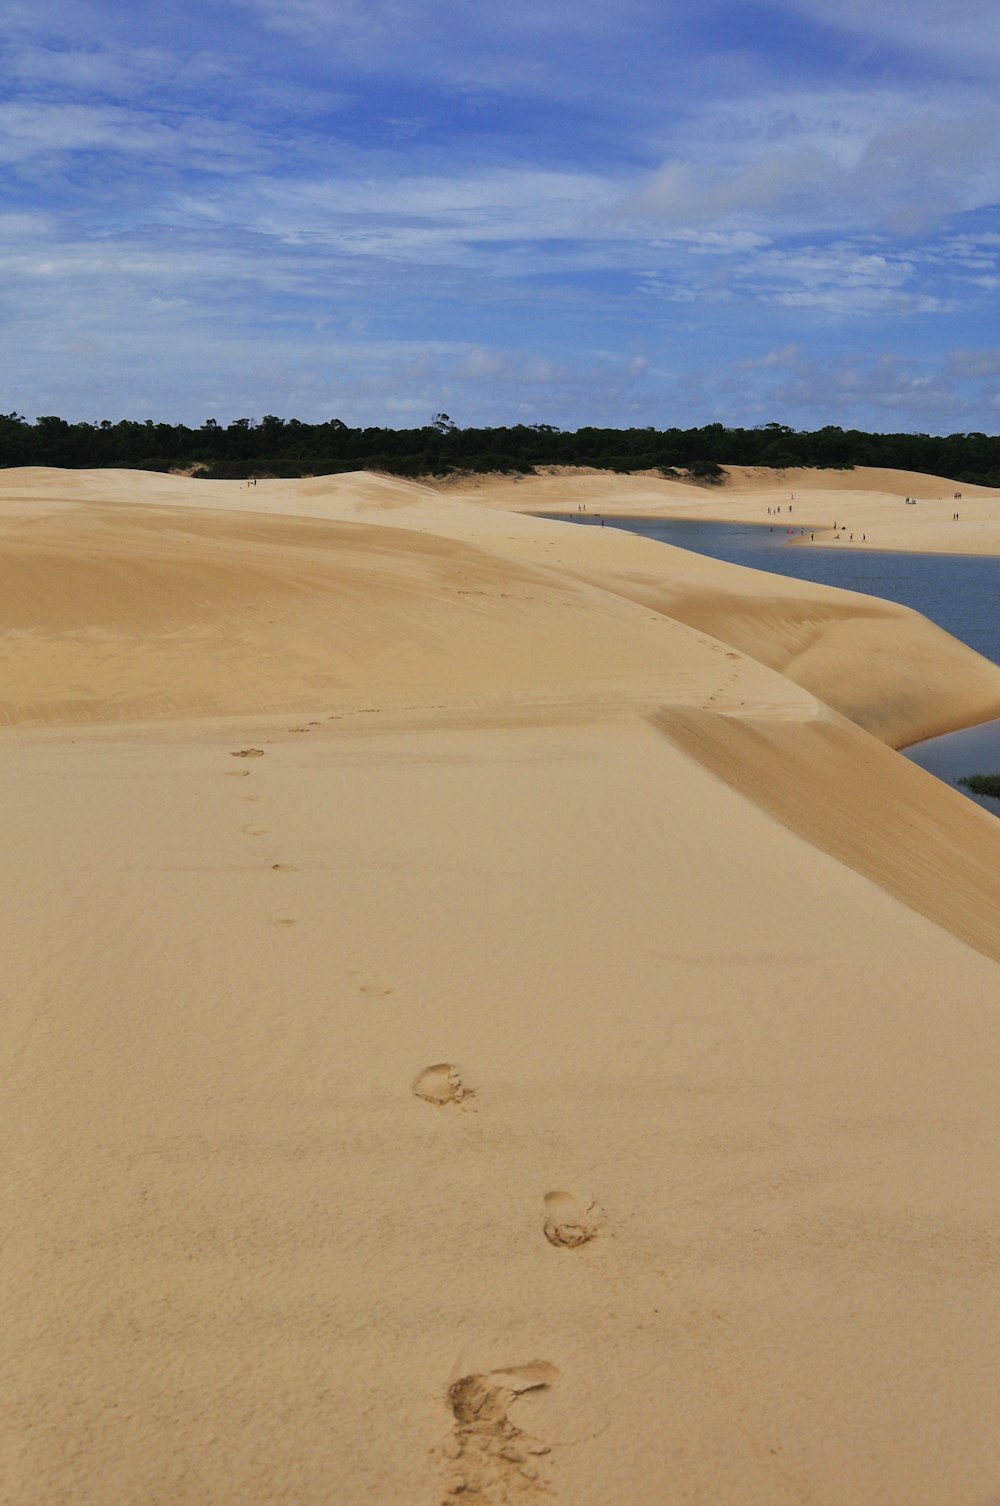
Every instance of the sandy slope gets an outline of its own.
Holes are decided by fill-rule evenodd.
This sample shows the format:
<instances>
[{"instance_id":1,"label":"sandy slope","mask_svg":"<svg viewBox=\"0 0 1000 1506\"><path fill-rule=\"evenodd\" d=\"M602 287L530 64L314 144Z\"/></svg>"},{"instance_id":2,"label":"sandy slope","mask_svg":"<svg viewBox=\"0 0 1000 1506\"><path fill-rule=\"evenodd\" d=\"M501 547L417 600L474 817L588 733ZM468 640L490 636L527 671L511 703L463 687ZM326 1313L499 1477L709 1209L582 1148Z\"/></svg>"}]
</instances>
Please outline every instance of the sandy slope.
<instances>
[{"instance_id":1,"label":"sandy slope","mask_svg":"<svg viewBox=\"0 0 1000 1506\"><path fill-rule=\"evenodd\" d=\"M597 697L664 695L700 701L687 684L665 688L658 660L684 639L663 634L663 614L766 664L895 747L1000 715L1000 672L912 612L882 601L725 565L615 530L573 528L495 510L464 494L371 474L261 483L256 488L131 472L0 471L0 528L10 583L0 622L7 631L7 719L76 719L294 709L333 695L367 705L373 654L382 705L405 705L459 693L471 680L474 700L509 698L526 674L532 696L561 696L564 676ZM737 711L745 700L744 665L736 682L711 686L712 706ZM630 655L638 680L624 685ZM384 581L376 597L365 584Z\"/></svg>"},{"instance_id":2,"label":"sandy slope","mask_svg":"<svg viewBox=\"0 0 1000 1506\"><path fill-rule=\"evenodd\" d=\"M890 751L908 727L997 713L1000 673L909 613L724 567L608 530L571 530L381 478L205 488L171 478L0 474L0 610L8 723L0 740L8 1060L4 1369L10 1421L0 1500L19 1506L247 1506L628 1501L984 1506L1000 1487L993 1418L1000 1371L996 1318L999 823Z\"/></svg>"}]
</instances>

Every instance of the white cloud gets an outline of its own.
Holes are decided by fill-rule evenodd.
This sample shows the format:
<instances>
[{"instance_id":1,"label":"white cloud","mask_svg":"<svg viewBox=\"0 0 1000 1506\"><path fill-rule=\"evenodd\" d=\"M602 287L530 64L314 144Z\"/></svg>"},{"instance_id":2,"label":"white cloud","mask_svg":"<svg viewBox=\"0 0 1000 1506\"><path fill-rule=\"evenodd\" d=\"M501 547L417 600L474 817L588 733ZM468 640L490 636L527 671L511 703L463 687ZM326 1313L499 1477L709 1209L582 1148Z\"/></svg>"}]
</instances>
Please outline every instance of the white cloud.
<instances>
[{"instance_id":1,"label":"white cloud","mask_svg":"<svg viewBox=\"0 0 1000 1506\"><path fill-rule=\"evenodd\" d=\"M938 67L959 65L986 73L1000 56L1000 39L993 0L949 0L948 5L939 0L909 0L903 13L895 0L785 0L785 8L833 27L854 32L857 36L897 52L907 49L918 49L931 54Z\"/></svg>"},{"instance_id":2,"label":"white cloud","mask_svg":"<svg viewBox=\"0 0 1000 1506\"><path fill-rule=\"evenodd\" d=\"M801 347L797 344L790 344L780 347L774 348L761 357L749 358L735 363L736 369L740 370L793 368L798 365L801 355Z\"/></svg>"},{"instance_id":3,"label":"white cloud","mask_svg":"<svg viewBox=\"0 0 1000 1506\"><path fill-rule=\"evenodd\" d=\"M626 210L671 222L701 222L725 218L734 214L764 215L776 205L807 188L811 193L829 191L836 175L835 165L816 152L765 156L733 176L711 179L696 172L690 164L674 161L662 168L638 195L626 203Z\"/></svg>"},{"instance_id":4,"label":"white cloud","mask_svg":"<svg viewBox=\"0 0 1000 1506\"><path fill-rule=\"evenodd\" d=\"M82 153L102 153L110 160L132 157L141 170L148 171L156 164L171 164L204 171L245 171L274 159L274 148L243 124L183 113L171 117L150 111L110 105L60 104L41 102L0 102L0 162L21 166L72 158Z\"/></svg>"},{"instance_id":5,"label":"white cloud","mask_svg":"<svg viewBox=\"0 0 1000 1506\"><path fill-rule=\"evenodd\" d=\"M472 380L480 380L487 377L493 377L501 371L504 363L500 356L477 347L468 354L461 366L461 374Z\"/></svg>"},{"instance_id":6,"label":"white cloud","mask_svg":"<svg viewBox=\"0 0 1000 1506\"><path fill-rule=\"evenodd\" d=\"M795 26L780 36L762 8L760 42L741 40L740 18L713 0L694 10L675 0L563 0L489 8L451 0L241 0L115 11L106 0L10 0L0 121L7 219L0 218L0 297L8 365L48 412L120 393L124 402L322 415L334 401L347 419L428 414L475 401L461 421L519 415L556 421L729 420L755 403L784 418L824 399L877 413L890 399L921 422L931 400L950 413L956 383L977 402L991 356L969 350L976 318L989 319L1000 275L998 111L981 62L969 62L982 7L915 0L905 16L909 56L899 48L899 9L882 0L777 0L788 10L835 30L830 50L852 61L835 72ZM956 353L942 373L937 357L894 368L841 357L872 345L914 350L933 338ZM813 371L803 351L828 352ZM727 389L718 362L734 362Z\"/></svg>"},{"instance_id":7,"label":"white cloud","mask_svg":"<svg viewBox=\"0 0 1000 1506\"><path fill-rule=\"evenodd\" d=\"M991 107L972 114L949 116L928 110L912 111L873 127L863 139L855 134L834 144L827 129L820 131L800 123L796 132L789 128L789 144L778 151L760 149L747 161L747 134L736 149L713 142L714 152L700 148L697 156L670 161L624 201L621 213L672 225L700 225L731 221L760 228L788 228L806 223L842 229L887 227L905 234L918 233L948 215L1000 201L1000 168L996 151L1000 136L1000 115Z\"/></svg>"},{"instance_id":8,"label":"white cloud","mask_svg":"<svg viewBox=\"0 0 1000 1506\"><path fill-rule=\"evenodd\" d=\"M956 349L951 351L948 358L949 368L958 376L964 378L977 378L995 376L1000 376L1000 347L973 349Z\"/></svg>"}]
</instances>

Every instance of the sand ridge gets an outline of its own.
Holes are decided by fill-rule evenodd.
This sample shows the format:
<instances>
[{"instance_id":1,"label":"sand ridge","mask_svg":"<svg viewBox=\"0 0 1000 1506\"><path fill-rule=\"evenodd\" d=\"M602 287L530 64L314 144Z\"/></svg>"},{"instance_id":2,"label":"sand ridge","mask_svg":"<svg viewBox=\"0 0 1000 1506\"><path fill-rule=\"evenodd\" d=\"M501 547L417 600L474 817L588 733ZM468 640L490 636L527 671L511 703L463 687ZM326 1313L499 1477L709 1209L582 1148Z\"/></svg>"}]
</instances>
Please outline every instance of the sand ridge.
<instances>
[{"instance_id":1,"label":"sand ridge","mask_svg":"<svg viewBox=\"0 0 1000 1506\"><path fill-rule=\"evenodd\" d=\"M365 476L255 487L158 477L0 473L0 544L6 723L0 736L7 1147L4 1499L14 1506L198 1506L570 1503L634 1499L790 1506L980 1506L996 1492L996 1344L999 823L886 747L937 718L975 720L997 704L999 671L902 609L721 566L610 529L570 529L419 485Z\"/></svg>"},{"instance_id":2,"label":"sand ridge","mask_svg":"<svg viewBox=\"0 0 1000 1506\"><path fill-rule=\"evenodd\" d=\"M685 698L699 705L699 689L655 670L669 640L671 656L684 639L679 624L771 669L896 747L1000 714L1000 672L912 612L885 602L715 562L615 530L577 528L493 510L457 492L370 474L246 485L124 472L44 472L0 473L0 541L8 561L7 646L13 649L6 720L196 715L311 706L332 694L347 708L366 703L372 655L384 705L439 701L465 691L477 703L490 696L561 700L571 682L586 699ZM368 580L382 585L362 610ZM730 697L733 710L749 703L742 690ZM597 476L605 488L628 478ZM573 478L538 478L567 486Z\"/></svg>"}]
</instances>

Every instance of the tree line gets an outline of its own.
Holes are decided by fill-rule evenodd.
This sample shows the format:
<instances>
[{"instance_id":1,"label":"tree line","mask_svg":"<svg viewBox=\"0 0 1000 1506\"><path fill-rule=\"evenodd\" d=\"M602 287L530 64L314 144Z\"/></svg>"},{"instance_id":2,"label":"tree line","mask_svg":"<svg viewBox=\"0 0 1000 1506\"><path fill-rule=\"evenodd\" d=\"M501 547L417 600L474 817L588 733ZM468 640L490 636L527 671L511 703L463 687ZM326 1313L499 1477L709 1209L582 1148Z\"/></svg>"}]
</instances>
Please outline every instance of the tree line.
<instances>
[{"instance_id":1,"label":"tree line","mask_svg":"<svg viewBox=\"0 0 1000 1506\"><path fill-rule=\"evenodd\" d=\"M472 472L529 473L547 465L586 466L621 472L652 471L709 482L722 480L724 463L774 468L882 466L942 475L960 481L1000 487L1000 437L974 432L937 436L915 433L872 433L830 425L814 431L800 431L776 422L743 429L716 423L694 428L606 428L587 426L569 431L547 424L460 428L443 412L418 429L353 428L336 419L314 424L267 415L260 419L240 418L224 425L209 417L200 427L133 420L70 423L57 416L42 416L32 423L16 412L0 416L0 466L47 466L69 468L121 467L157 471L184 471L211 479L233 479L257 476L298 477L366 469L413 477Z\"/></svg>"}]
</instances>

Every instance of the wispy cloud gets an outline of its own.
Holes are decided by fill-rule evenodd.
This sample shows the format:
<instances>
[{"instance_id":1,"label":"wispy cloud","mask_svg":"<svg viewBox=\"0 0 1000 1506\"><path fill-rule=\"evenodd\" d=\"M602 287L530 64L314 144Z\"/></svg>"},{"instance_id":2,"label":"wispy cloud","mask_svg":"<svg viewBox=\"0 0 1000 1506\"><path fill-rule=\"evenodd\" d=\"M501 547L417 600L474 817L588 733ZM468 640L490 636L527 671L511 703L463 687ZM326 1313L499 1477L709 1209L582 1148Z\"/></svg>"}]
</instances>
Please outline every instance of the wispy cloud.
<instances>
[{"instance_id":1,"label":"wispy cloud","mask_svg":"<svg viewBox=\"0 0 1000 1506\"><path fill-rule=\"evenodd\" d=\"M920 234L953 214L980 208L1000 200L1000 171L996 151L1000 135L1000 113L990 106L969 115L949 117L926 109L892 118L860 135L856 129L836 136L827 121L806 123L799 114L779 117L781 144L772 144L779 125L764 140L758 123L756 152L748 159L748 144L754 134L742 120L739 140L708 151L703 144L696 159L673 159L655 172L640 189L625 201L624 212L668 224L700 224L733 221L787 232L808 223L841 232L846 229L888 229L901 234Z\"/></svg>"},{"instance_id":2,"label":"wispy cloud","mask_svg":"<svg viewBox=\"0 0 1000 1506\"><path fill-rule=\"evenodd\" d=\"M521 418L560 422L822 421L823 411L866 422L985 425L996 415L996 344L985 338L1000 282L1000 119L989 72L999 46L982 5L913 0L903 29L888 0L777 0L773 6L626 0L473 7L455 0L177 0L167 12L94 0L12 0L5 11L0 98L0 305L7 407L90 416L220 417L269 411L359 421L420 421L442 407L463 423Z\"/></svg>"}]
</instances>

